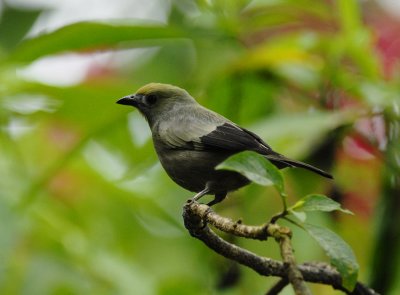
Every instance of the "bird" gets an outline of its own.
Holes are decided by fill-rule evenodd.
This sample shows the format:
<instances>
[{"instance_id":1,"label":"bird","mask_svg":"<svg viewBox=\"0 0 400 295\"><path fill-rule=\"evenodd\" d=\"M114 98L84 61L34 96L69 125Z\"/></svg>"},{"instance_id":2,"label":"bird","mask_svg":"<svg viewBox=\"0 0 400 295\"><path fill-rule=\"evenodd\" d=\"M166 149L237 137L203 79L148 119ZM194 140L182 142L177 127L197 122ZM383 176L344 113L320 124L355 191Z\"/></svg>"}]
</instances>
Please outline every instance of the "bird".
<instances>
[{"instance_id":1,"label":"bird","mask_svg":"<svg viewBox=\"0 0 400 295\"><path fill-rule=\"evenodd\" d=\"M216 170L216 166L234 154L244 151L252 151L262 155L280 169L287 167L299 167L309 170L326 178L333 178L331 174L309 164L290 159L276 152L256 134L238 125L221 115L200 105L185 89L173 85L160 83L150 83L141 87L133 94L120 98L117 103L123 105L134 106L145 117L151 130L154 147L162 166L171 179L180 186L187 190L196 193L191 200L197 201L205 195L214 195L214 199L206 205L212 206L224 200L228 192L234 191L250 183L246 177L234 171Z\"/></svg>"}]
</instances>

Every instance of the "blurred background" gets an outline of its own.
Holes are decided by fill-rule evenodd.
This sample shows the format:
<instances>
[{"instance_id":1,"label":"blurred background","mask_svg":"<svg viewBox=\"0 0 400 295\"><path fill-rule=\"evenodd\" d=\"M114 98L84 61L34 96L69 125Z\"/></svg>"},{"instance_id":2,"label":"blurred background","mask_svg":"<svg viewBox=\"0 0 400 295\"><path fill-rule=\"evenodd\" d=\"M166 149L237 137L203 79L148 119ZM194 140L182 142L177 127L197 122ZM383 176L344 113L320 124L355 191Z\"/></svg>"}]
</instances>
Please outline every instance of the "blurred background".
<instances>
[{"instance_id":1,"label":"blurred background","mask_svg":"<svg viewBox=\"0 0 400 295\"><path fill-rule=\"evenodd\" d=\"M169 0L89 0L10 0L0 2L0 294L263 294L278 279L262 277L219 256L188 235L181 219L182 205L192 194L172 183L158 164L151 142L147 123L135 110L115 104L116 99L134 92L147 82L165 82L184 87L201 103L260 135L276 150L290 157L314 164L333 173L335 181L326 180L304 170L283 170L291 204L308 193L323 193L340 202L356 215L312 213L308 217L309 222L329 227L351 245L361 266L359 279L383 294L400 294L400 2L395 0L367 1L345 0L236 0ZM219 214L251 224L263 223L282 208L275 190L253 184L229 195L228 199L214 208ZM294 229L293 241L298 261L329 261L314 241L301 230ZM232 241L264 256L279 259L278 247L273 241L263 242L238 240ZM340 294L329 287L313 285L314 294ZM289 286L283 294L294 294Z\"/></svg>"}]
</instances>

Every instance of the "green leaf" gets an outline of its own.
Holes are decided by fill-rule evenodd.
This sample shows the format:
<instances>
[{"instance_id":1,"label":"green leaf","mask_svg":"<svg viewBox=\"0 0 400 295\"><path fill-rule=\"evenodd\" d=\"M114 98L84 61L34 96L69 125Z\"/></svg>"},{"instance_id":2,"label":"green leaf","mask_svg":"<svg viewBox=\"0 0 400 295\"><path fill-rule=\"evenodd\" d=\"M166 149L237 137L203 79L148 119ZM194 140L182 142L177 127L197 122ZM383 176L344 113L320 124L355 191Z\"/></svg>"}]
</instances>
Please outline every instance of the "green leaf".
<instances>
[{"instance_id":1,"label":"green leaf","mask_svg":"<svg viewBox=\"0 0 400 295\"><path fill-rule=\"evenodd\" d=\"M243 175L252 181L258 184L266 186L274 185L281 195L284 195L284 185L283 178L279 170L269 161L263 156L255 152L251 151L245 151L240 153L233 155L223 162L216 167L217 170L226 170L235 171Z\"/></svg>"},{"instance_id":2,"label":"green leaf","mask_svg":"<svg viewBox=\"0 0 400 295\"><path fill-rule=\"evenodd\" d=\"M327 255L331 259L331 263L338 271L342 277L342 286L351 291L354 289L357 279L359 267L354 254L351 248L343 239L333 232L325 228L309 224L303 224L304 228L318 243L324 250Z\"/></svg>"},{"instance_id":3,"label":"green leaf","mask_svg":"<svg viewBox=\"0 0 400 295\"><path fill-rule=\"evenodd\" d=\"M339 15L342 27L342 28L346 33L350 33L358 30L363 27L362 26L361 16L359 7L360 7L359 3L357 1L351 0L339 0L338 3L338 10L340 11L340 15Z\"/></svg>"},{"instance_id":4,"label":"green leaf","mask_svg":"<svg viewBox=\"0 0 400 295\"><path fill-rule=\"evenodd\" d=\"M7 5L4 5L1 17L0 18L0 45L8 51L13 49L21 40L26 34L30 29L42 11L40 10L29 10L18 8L14 8Z\"/></svg>"},{"instance_id":5,"label":"green leaf","mask_svg":"<svg viewBox=\"0 0 400 295\"><path fill-rule=\"evenodd\" d=\"M291 210L306 211L323 211L328 212L336 210L349 214L353 214L350 210L344 209L342 208L340 204L329 198L323 195L317 194L310 194L301 199L295 204L290 208Z\"/></svg>"},{"instance_id":6,"label":"green leaf","mask_svg":"<svg viewBox=\"0 0 400 295\"><path fill-rule=\"evenodd\" d=\"M304 223L306 220L307 216L305 212L300 211L296 211L291 208L289 208L288 211L289 212L294 216L300 221Z\"/></svg>"},{"instance_id":7,"label":"green leaf","mask_svg":"<svg viewBox=\"0 0 400 295\"><path fill-rule=\"evenodd\" d=\"M62 52L78 50L89 50L100 49L120 45L123 41L125 46L152 46L161 45L163 40L185 38L208 37L216 34L206 30L184 29L179 27L163 25L147 25L128 22L110 22L81 22L68 25L50 33L39 35L20 44L9 58L10 61L19 62L30 62L36 59L50 54L54 54Z\"/></svg>"}]
</instances>

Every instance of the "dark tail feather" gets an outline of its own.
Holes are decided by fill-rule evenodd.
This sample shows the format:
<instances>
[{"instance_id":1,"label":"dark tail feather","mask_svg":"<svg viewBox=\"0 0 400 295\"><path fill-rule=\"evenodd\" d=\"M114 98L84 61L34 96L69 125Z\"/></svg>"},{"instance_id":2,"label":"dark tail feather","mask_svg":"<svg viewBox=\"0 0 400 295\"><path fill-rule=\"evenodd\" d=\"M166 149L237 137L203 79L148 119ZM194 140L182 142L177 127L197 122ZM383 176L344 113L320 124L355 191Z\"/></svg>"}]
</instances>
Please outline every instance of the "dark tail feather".
<instances>
[{"instance_id":1,"label":"dark tail feather","mask_svg":"<svg viewBox=\"0 0 400 295\"><path fill-rule=\"evenodd\" d=\"M291 167L298 167L303 168L318 174L324 177L331 179L333 179L333 177L331 174L309 164L287 158L279 155L278 157L269 155L267 158L268 159L274 163L278 168Z\"/></svg>"}]
</instances>

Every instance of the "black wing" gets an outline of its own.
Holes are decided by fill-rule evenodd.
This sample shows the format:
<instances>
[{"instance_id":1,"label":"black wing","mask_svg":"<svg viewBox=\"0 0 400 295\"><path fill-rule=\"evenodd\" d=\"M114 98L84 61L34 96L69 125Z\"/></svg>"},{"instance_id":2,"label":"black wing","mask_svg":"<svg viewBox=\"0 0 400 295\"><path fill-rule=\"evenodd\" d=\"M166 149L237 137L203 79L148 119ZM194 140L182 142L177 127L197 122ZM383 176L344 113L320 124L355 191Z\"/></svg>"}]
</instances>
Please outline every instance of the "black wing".
<instances>
[{"instance_id":1,"label":"black wing","mask_svg":"<svg viewBox=\"0 0 400 295\"><path fill-rule=\"evenodd\" d=\"M231 152L238 151L236 152L242 151L249 150L257 152L265 155L272 154L276 154L269 145L265 143L262 139L252 132L231 123L224 123L211 132L205 135L200 137L200 142L204 149L224 150L233 151Z\"/></svg>"},{"instance_id":2,"label":"black wing","mask_svg":"<svg viewBox=\"0 0 400 295\"><path fill-rule=\"evenodd\" d=\"M201 148L205 150L222 150L236 152L248 150L257 152L263 155L279 168L290 167L301 167L309 170L328 178L333 178L330 174L320 169L306 163L290 159L272 150L273 149L258 136L252 132L231 123L226 123L219 126L214 130L208 134L200 137Z\"/></svg>"},{"instance_id":3,"label":"black wing","mask_svg":"<svg viewBox=\"0 0 400 295\"><path fill-rule=\"evenodd\" d=\"M198 116L181 116L179 121L179 117L172 120L170 125L165 124L158 131L159 135L162 139L163 143L168 147L174 149L187 149L213 151L223 151L234 154L234 153L247 150L256 152L263 155L279 168L290 167L301 167L312 171L328 178L333 178L330 174L320 169L305 163L298 161L289 159L282 155L276 152L257 135L228 121L224 118L217 115L209 111L201 113L197 112ZM217 122L221 124L215 127Z\"/></svg>"}]
</instances>

